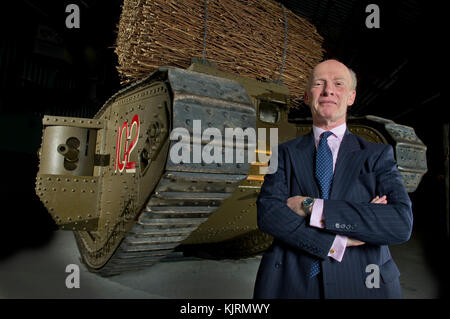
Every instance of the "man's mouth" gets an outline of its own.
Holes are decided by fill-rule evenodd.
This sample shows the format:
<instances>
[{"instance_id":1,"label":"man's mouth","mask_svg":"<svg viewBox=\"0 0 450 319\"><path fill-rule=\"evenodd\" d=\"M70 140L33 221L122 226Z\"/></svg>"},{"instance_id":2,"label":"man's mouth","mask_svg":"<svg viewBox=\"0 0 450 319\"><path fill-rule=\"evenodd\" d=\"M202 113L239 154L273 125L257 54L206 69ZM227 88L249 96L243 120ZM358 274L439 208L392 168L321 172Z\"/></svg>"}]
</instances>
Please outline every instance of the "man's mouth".
<instances>
[{"instance_id":1,"label":"man's mouth","mask_svg":"<svg viewBox=\"0 0 450 319\"><path fill-rule=\"evenodd\" d=\"M320 103L318 104L336 104L336 102L331 100L323 100L318 102Z\"/></svg>"}]
</instances>

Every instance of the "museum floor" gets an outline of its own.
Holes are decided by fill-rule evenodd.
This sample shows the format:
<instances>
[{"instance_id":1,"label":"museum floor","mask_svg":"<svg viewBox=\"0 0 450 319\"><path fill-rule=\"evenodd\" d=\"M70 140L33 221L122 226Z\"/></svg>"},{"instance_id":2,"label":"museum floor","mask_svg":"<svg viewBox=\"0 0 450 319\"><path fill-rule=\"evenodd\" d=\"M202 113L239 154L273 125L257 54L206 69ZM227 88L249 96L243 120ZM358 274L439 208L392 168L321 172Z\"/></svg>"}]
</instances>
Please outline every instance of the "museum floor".
<instances>
[{"instance_id":1,"label":"museum floor","mask_svg":"<svg viewBox=\"0 0 450 319\"><path fill-rule=\"evenodd\" d=\"M162 262L144 270L107 278L102 278L86 271L79 261L79 255L72 232L56 231L46 246L35 249L22 250L0 262L0 298L144 298L172 298L176 299L193 298L212 299L221 298L234 299L251 298L257 269L262 256L239 260L210 260L194 259ZM421 236L413 233L410 241L404 244L390 247L392 254L400 270L404 299L427 298L439 298L442 293L441 281L431 266ZM69 274L65 272L67 264L80 264L80 288L68 289L64 283Z\"/></svg>"}]
</instances>

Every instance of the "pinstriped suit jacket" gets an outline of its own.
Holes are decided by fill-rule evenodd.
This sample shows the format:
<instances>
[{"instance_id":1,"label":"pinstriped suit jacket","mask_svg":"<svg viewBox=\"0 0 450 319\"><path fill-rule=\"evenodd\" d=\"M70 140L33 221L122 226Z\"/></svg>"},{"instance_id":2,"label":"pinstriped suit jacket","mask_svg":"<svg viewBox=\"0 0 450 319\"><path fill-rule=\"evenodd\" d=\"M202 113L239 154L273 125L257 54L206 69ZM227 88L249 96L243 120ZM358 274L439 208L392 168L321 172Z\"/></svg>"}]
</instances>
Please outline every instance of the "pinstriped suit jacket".
<instances>
[{"instance_id":1,"label":"pinstriped suit jacket","mask_svg":"<svg viewBox=\"0 0 450 319\"><path fill-rule=\"evenodd\" d=\"M313 260L319 258L323 277L323 290L325 298L401 298L398 269L391 256L388 245L402 243L408 240L411 233L413 220L410 199L405 189L393 155L393 148L389 145L371 143L347 130L339 151L329 199L324 200L324 211L325 229L320 229L309 226L309 220L294 213L286 204L287 198L297 195L319 198L319 190L315 180L313 163L315 147L313 133L298 138L280 145L273 156L278 156L278 170L273 174L267 174L257 202L258 225L260 230L274 236L273 245L264 253L257 276L254 293L254 298L307 298L308 275ZM366 242L366 244L354 247L347 247L342 261L338 262L327 256L336 234L343 235ZM378 266L380 276L379 287L367 288L366 279L376 274L372 268L366 268L370 264ZM387 195L388 204L371 204L370 201L377 196Z\"/></svg>"}]
</instances>

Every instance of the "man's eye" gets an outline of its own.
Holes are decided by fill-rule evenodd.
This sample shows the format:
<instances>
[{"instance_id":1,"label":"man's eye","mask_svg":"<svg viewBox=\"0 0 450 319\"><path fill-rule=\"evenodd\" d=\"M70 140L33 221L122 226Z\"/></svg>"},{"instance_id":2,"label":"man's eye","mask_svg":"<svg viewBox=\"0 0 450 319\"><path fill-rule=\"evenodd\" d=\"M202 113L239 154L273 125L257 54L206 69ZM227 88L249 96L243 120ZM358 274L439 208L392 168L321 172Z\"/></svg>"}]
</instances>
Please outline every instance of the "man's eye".
<instances>
[{"instance_id":1,"label":"man's eye","mask_svg":"<svg viewBox=\"0 0 450 319\"><path fill-rule=\"evenodd\" d=\"M312 85L316 86L320 86L323 84L320 82L316 82Z\"/></svg>"}]
</instances>

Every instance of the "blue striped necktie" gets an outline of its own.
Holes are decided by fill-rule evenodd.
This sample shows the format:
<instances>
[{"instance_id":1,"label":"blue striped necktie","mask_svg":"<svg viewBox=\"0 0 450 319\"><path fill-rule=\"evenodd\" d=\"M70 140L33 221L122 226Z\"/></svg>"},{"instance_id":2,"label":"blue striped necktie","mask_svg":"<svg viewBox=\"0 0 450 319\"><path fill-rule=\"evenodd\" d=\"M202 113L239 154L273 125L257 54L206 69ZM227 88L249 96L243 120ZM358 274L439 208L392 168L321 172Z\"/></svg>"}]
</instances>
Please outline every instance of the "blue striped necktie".
<instances>
[{"instance_id":1,"label":"blue striped necktie","mask_svg":"<svg viewBox=\"0 0 450 319\"><path fill-rule=\"evenodd\" d=\"M323 133L322 132L320 141L317 150L315 162L315 176L319 184L320 192L320 197L323 199L328 199L331 187L333 176L333 158L332 153L328 145L327 141L328 137L333 134L329 131L327 131ZM311 278L315 276L320 272L320 264L318 259L313 261L311 268L310 277Z\"/></svg>"}]
</instances>

